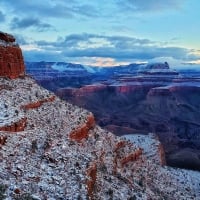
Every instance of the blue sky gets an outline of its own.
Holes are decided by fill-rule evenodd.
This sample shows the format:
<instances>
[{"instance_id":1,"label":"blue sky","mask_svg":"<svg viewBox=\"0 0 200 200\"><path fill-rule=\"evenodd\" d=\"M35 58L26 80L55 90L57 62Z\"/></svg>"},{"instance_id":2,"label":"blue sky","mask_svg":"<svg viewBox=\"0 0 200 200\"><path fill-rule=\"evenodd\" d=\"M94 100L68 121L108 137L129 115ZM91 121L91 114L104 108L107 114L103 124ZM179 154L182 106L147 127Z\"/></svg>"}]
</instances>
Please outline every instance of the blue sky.
<instances>
[{"instance_id":1,"label":"blue sky","mask_svg":"<svg viewBox=\"0 0 200 200\"><path fill-rule=\"evenodd\" d=\"M199 18L200 0L91 0L36 0L32 1L22 0L0 0L0 23L1 31L11 33L16 36L17 40L21 47L26 61L60 61L80 63L89 65L106 66L136 62L148 62L167 61L173 66L185 66L190 64L197 67L200 63L200 22Z\"/></svg>"}]
</instances>

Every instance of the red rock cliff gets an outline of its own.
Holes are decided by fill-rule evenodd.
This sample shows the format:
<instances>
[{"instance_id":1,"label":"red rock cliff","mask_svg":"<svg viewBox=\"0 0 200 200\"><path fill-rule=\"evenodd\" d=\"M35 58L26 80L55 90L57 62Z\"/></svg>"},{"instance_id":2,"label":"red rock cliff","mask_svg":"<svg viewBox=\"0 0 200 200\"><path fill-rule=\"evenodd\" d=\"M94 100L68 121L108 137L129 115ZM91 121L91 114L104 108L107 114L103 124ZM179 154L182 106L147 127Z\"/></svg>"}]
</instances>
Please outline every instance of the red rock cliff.
<instances>
[{"instance_id":1,"label":"red rock cliff","mask_svg":"<svg viewBox=\"0 0 200 200\"><path fill-rule=\"evenodd\" d=\"M17 78L24 75L25 73L25 69L22 52L19 46L15 43L15 39L13 36L6 33L0 32L0 76L7 77L13 79Z\"/></svg>"}]
</instances>

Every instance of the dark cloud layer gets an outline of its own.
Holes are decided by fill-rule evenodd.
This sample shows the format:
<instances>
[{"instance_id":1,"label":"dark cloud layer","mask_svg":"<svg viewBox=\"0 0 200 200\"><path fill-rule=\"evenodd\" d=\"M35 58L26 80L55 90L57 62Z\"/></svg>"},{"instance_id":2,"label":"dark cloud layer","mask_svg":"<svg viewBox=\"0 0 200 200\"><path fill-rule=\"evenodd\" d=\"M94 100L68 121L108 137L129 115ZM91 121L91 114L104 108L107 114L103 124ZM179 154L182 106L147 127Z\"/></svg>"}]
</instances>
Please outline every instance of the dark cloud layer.
<instances>
[{"instance_id":1,"label":"dark cloud layer","mask_svg":"<svg viewBox=\"0 0 200 200\"><path fill-rule=\"evenodd\" d=\"M146 60L153 59L157 57L171 57L177 59L187 59L187 52L190 53L186 50L181 48L174 47L162 48L154 46L155 47L146 47L140 48L132 46L134 47L131 49L122 49L105 47L99 48L90 48L82 50L78 49L73 50L69 50L63 51L64 55L67 57L109 57L114 58L119 60L130 59L135 59Z\"/></svg>"},{"instance_id":2,"label":"dark cloud layer","mask_svg":"<svg viewBox=\"0 0 200 200\"><path fill-rule=\"evenodd\" d=\"M14 4L10 1L5 0L1 0L0 5L1 3L5 6L12 8L12 12L15 14L21 14L17 16L22 16L27 17L31 15L35 17L38 16L48 18L64 18L69 19L73 17L79 16L92 17L97 17L98 15L98 8L97 8L92 4L91 4L89 0L88 3L84 3L80 1L72 0L68 1L62 0L53 1L45 0L41 1L39 0L29 1L19 0ZM22 13L21 12L22 10L26 12Z\"/></svg>"},{"instance_id":3,"label":"dark cloud layer","mask_svg":"<svg viewBox=\"0 0 200 200\"><path fill-rule=\"evenodd\" d=\"M180 7L186 0L167 0L169 1L161 0L107 0L103 0L99 3L98 1L93 1L87 0L83 1L77 0L72 0L68 1L64 0L51 1L47 0L37 0L31 1L17 0L17 3L13 3L12 1L6 0L1 0L0 5L5 6L11 10L15 15L25 17L31 16L35 17L38 16L48 18L64 18L66 19L75 18L78 16L82 16L91 18L95 17L99 17L112 16L118 14L124 14L124 11L136 11L140 12L149 11L160 11L168 9L176 9ZM115 13L111 13L104 11L108 9L108 4L112 4L113 11L111 11ZM23 10L24 12L20 12Z\"/></svg>"},{"instance_id":4,"label":"dark cloud layer","mask_svg":"<svg viewBox=\"0 0 200 200\"><path fill-rule=\"evenodd\" d=\"M184 60L186 61L192 59L199 59L199 57L195 55L194 51L185 48L173 47L162 47L160 44L150 40L130 37L114 36L107 36L91 34L88 34L74 34L68 35L64 38L60 38L54 42L41 41L35 42L36 46L41 49L46 59L49 52L49 57L51 57L54 51L59 58L66 58L73 57L71 58L80 57L103 57L107 58L108 57L113 58L117 60L136 59L144 60L144 61L155 58L160 57L170 57L175 59Z\"/></svg>"},{"instance_id":5,"label":"dark cloud layer","mask_svg":"<svg viewBox=\"0 0 200 200\"><path fill-rule=\"evenodd\" d=\"M40 46L53 46L59 48L63 48L67 47L69 49L77 49L77 51L80 47L81 43L83 43L86 45L82 48L87 48L88 46L93 45L95 46L98 42L106 42L105 47L109 45L109 44L115 48L120 49L130 49L136 46L152 45L156 43L156 42L148 40L149 39L141 39L132 37L116 36L109 36L90 34L84 33L82 34L73 34L69 35L64 38L60 38L59 40L55 42L39 41L36 43Z\"/></svg>"},{"instance_id":6,"label":"dark cloud layer","mask_svg":"<svg viewBox=\"0 0 200 200\"><path fill-rule=\"evenodd\" d=\"M172 9L176 9L181 7L185 1L185 0L150 0L118 0L118 4L119 4L126 9L128 9L134 11L144 12L149 11L160 11Z\"/></svg>"},{"instance_id":7,"label":"dark cloud layer","mask_svg":"<svg viewBox=\"0 0 200 200\"><path fill-rule=\"evenodd\" d=\"M37 31L45 31L53 28L50 24L41 22L39 19L33 18L28 18L20 19L16 17L14 18L13 18L10 25L11 29L24 29L32 27L36 28Z\"/></svg>"}]
</instances>

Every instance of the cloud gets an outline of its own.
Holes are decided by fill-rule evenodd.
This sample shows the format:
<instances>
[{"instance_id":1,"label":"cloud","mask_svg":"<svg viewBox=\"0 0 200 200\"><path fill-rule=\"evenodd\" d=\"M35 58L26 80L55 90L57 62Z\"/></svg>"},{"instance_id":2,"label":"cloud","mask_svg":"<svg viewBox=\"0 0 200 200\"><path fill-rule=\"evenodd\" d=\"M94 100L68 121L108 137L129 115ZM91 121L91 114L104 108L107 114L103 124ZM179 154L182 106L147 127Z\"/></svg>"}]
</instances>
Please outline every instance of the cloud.
<instances>
[{"instance_id":1,"label":"cloud","mask_svg":"<svg viewBox=\"0 0 200 200\"><path fill-rule=\"evenodd\" d=\"M1 10L0 12L0 22L4 22L5 20L5 16Z\"/></svg>"},{"instance_id":2,"label":"cloud","mask_svg":"<svg viewBox=\"0 0 200 200\"><path fill-rule=\"evenodd\" d=\"M104 58L100 57L93 57L91 61L90 59L88 62L87 64L86 62L84 58L84 63L86 63L86 64L90 65L92 61L92 65L95 66L102 66L107 67L111 66L124 65L128 65L129 63L130 62L117 61L116 59L112 58L108 58L102 57Z\"/></svg>"},{"instance_id":3,"label":"cloud","mask_svg":"<svg viewBox=\"0 0 200 200\"><path fill-rule=\"evenodd\" d=\"M88 17L97 17L99 16L99 12L97 8L93 5L87 4L83 4L81 5L77 4L70 8L70 9L72 16L73 14L80 15Z\"/></svg>"},{"instance_id":4,"label":"cloud","mask_svg":"<svg viewBox=\"0 0 200 200\"><path fill-rule=\"evenodd\" d=\"M118 0L118 4L126 9L128 9L134 11L140 12L151 11L158 11L169 10L180 9L185 2L185 0L167 0L169 1L163 0Z\"/></svg>"},{"instance_id":5,"label":"cloud","mask_svg":"<svg viewBox=\"0 0 200 200\"><path fill-rule=\"evenodd\" d=\"M84 33L82 34L74 34L68 35L65 37L58 40L54 42L49 42L42 40L43 41L38 41L37 44L41 46L54 46L58 48L59 47L63 48L72 49L82 50L92 48L92 49L97 48L106 47L113 47L119 49L127 49L138 46L151 46L157 43L155 42L147 39L143 39L131 37L117 36L107 36L95 34L90 34Z\"/></svg>"},{"instance_id":6,"label":"cloud","mask_svg":"<svg viewBox=\"0 0 200 200\"><path fill-rule=\"evenodd\" d=\"M4 6L8 8L12 11L13 14L20 14L20 16L28 17L30 15L34 17L38 16L48 18L63 18L68 19L73 18L78 16L93 17L97 17L99 12L99 10L95 3L90 2L92 1L86 1L84 4L82 1L76 0L64 1L66 0L59 0L55 1L43 0L44 1L38 0L30 1L18 0L16 4L10 1L5 0L1 0L0 5L2 4ZM21 13L22 10L26 12Z\"/></svg>"},{"instance_id":7,"label":"cloud","mask_svg":"<svg viewBox=\"0 0 200 200\"><path fill-rule=\"evenodd\" d=\"M177 60L181 60L185 62L200 59L200 55L194 50L173 46L164 46L161 43L147 39L131 37L117 36L109 36L90 34L85 33L81 34L74 34L68 35L63 38L59 37L56 41L50 42L44 40L35 42L30 44L26 44L26 48L30 45L30 50L33 46L38 48L43 55L45 55L44 59L47 59L49 53L49 60L55 58L58 62L58 58L64 61L69 58L73 60L80 59L91 58L91 62L95 58L99 58L103 59L108 63L113 59L119 62L130 61L132 60L137 61L145 61L152 60L158 58L169 58ZM25 53L28 55L30 52L33 56L33 51ZM37 57L36 55L35 59L39 59L41 56ZM54 53L59 57L52 56ZM38 55L39 50L36 54ZM26 51L27 49L23 49ZM25 58L31 58L30 57Z\"/></svg>"},{"instance_id":8,"label":"cloud","mask_svg":"<svg viewBox=\"0 0 200 200\"><path fill-rule=\"evenodd\" d=\"M26 37L20 34L13 34L16 39L17 43L19 43L21 47L21 45L29 45L31 41L31 38Z\"/></svg>"},{"instance_id":9,"label":"cloud","mask_svg":"<svg viewBox=\"0 0 200 200\"><path fill-rule=\"evenodd\" d=\"M200 65L200 59L198 60L191 61L185 62L184 62L181 64L188 65Z\"/></svg>"},{"instance_id":10,"label":"cloud","mask_svg":"<svg viewBox=\"0 0 200 200\"><path fill-rule=\"evenodd\" d=\"M109 57L117 59L140 59L145 60L152 59L156 57L171 57L184 60L187 59L187 50L182 48L174 47L167 47L163 48L155 46L151 47L134 47L134 46L130 49L124 49L112 47L91 48L84 49L64 50L63 52L65 56L70 57Z\"/></svg>"},{"instance_id":11,"label":"cloud","mask_svg":"<svg viewBox=\"0 0 200 200\"><path fill-rule=\"evenodd\" d=\"M20 19L16 17L12 19L10 26L11 29L24 29L32 27L36 29L37 31L41 32L51 29L53 29L53 26L49 25L51 24L41 22L39 19L33 18L26 18Z\"/></svg>"}]
</instances>

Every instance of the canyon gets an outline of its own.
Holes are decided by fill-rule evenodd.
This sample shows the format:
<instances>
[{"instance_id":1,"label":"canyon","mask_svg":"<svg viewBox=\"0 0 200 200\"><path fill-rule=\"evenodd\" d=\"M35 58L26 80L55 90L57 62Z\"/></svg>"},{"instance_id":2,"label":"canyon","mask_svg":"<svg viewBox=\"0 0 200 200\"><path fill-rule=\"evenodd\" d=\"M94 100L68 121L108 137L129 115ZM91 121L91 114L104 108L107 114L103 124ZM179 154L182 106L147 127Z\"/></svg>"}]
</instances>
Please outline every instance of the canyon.
<instances>
[{"instance_id":1,"label":"canyon","mask_svg":"<svg viewBox=\"0 0 200 200\"><path fill-rule=\"evenodd\" d=\"M97 124L119 136L130 134L147 134L150 132L156 133L164 147L167 164L176 167L196 170L200 170L200 120L200 109L199 105L200 95L200 72L196 71L187 73L187 70L179 72L170 68L168 62L145 65L133 64L126 66L118 66L105 68L91 67L88 71L88 67L78 65L72 71L72 63L69 71L68 64L62 63L51 63L39 62L37 63L26 63L28 73L32 74L36 81L44 87L50 90L63 99L74 104L85 108L94 113ZM62 71L59 71L59 66L62 66ZM43 78L39 75L42 70ZM82 70L81 74L78 72Z\"/></svg>"},{"instance_id":2,"label":"canyon","mask_svg":"<svg viewBox=\"0 0 200 200\"><path fill-rule=\"evenodd\" d=\"M95 115L89 111L81 107L76 106L60 98L50 91L43 88L33 79L22 71L19 76L12 76L4 74L0 77L0 160L0 197L7 200L18 199L35 199L39 200L48 199L67 199L71 200L78 199L137 199L141 200L148 199L198 199L200 194L200 177L199 172L172 168L165 165L165 157L162 145L157 135L153 133L149 133L145 135L138 134L130 135L130 134L119 137L97 125ZM121 91L126 94L126 90L118 90L117 95ZM9 39L4 41L9 43ZM95 90L90 88L90 92ZM8 58L7 63L11 62ZM7 64L3 65L6 69Z\"/></svg>"}]
</instances>

